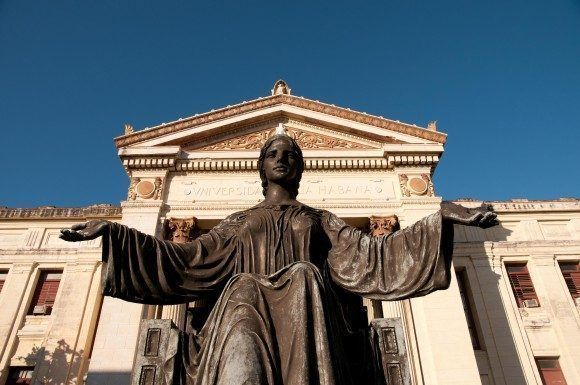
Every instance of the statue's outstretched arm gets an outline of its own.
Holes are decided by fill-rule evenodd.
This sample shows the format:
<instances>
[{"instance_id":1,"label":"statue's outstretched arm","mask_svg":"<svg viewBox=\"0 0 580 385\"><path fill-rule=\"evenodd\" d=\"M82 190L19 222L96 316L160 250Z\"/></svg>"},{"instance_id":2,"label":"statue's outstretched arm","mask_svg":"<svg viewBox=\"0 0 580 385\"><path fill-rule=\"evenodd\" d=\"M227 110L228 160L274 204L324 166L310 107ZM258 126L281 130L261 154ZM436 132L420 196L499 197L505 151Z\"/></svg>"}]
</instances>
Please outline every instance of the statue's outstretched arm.
<instances>
[{"instance_id":1,"label":"statue's outstretched arm","mask_svg":"<svg viewBox=\"0 0 580 385\"><path fill-rule=\"evenodd\" d=\"M453 224L462 224L486 228L497 224L497 216L486 207L472 209L446 202L439 211L424 218L412 225L386 236L373 237L347 224L329 212L324 225L332 247L328 255L328 264L332 279L340 286L352 292L372 298L386 300L398 300L411 297L425 295L433 291L447 288L450 281L450 271L453 248Z\"/></svg>"},{"instance_id":2,"label":"statue's outstretched arm","mask_svg":"<svg viewBox=\"0 0 580 385\"><path fill-rule=\"evenodd\" d=\"M232 232L213 229L190 243L182 244L161 240L120 224L106 221L90 221L61 231L61 238L68 241L80 241L94 239L102 235L103 269L103 294L138 303L159 304L184 303L218 292L234 271L235 242L231 242Z\"/></svg>"}]
</instances>

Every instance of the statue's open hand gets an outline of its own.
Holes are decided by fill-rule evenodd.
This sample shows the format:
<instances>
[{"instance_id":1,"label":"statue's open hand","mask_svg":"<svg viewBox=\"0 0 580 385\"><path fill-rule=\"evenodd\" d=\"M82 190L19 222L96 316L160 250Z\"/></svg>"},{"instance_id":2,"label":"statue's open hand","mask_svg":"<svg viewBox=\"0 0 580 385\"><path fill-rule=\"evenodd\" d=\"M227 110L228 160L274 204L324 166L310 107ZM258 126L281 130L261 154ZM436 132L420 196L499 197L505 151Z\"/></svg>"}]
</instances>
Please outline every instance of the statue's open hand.
<instances>
[{"instance_id":1,"label":"statue's open hand","mask_svg":"<svg viewBox=\"0 0 580 385\"><path fill-rule=\"evenodd\" d=\"M59 237L65 241L74 242L89 240L91 240L103 235L108 228L110 222L103 220L92 220L85 223L78 224L74 225L69 229L62 229Z\"/></svg>"},{"instance_id":2,"label":"statue's open hand","mask_svg":"<svg viewBox=\"0 0 580 385\"><path fill-rule=\"evenodd\" d=\"M492 211L490 207L486 205L473 209L466 208L466 207L449 202L443 202L441 206L441 212L444 219L455 223L470 226L476 226L485 229L499 224L496 214Z\"/></svg>"}]
</instances>

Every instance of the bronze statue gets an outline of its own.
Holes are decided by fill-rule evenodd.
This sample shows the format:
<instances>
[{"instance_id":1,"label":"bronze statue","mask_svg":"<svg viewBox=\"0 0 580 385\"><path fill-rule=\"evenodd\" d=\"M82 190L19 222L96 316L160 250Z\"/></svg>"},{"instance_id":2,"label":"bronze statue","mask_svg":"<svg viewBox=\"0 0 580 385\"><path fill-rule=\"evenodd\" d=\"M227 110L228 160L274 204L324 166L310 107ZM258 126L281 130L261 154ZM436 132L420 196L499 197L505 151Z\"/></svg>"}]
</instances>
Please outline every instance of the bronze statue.
<instances>
[{"instance_id":1,"label":"bronze statue","mask_svg":"<svg viewBox=\"0 0 580 385\"><path fill-rule=\"evenodd\" d=\"M103 236L103 294L145 304L179 304L214 295L218 300L201 331L184 339L179 359L183 363L180 381L182 385L237 384L301 385L310 384L337 385L348 384L361 375L350 364L348 349L344 348L352 329L344 299L352 293L379 300L397 300L423 295L449 286L454 223L487 228L497 223L495 214L485 209L471 210L452 204L443 205L441 210L404 229L385 236L374 237L350 226L330 212L309 207L296 200L304 164L301 150L294 140L281 133L270 138L262 148L258 162L265 200L252 208L232 214L207 233L186 244L164 241L119 224L97 220L62 230L61 238L68 241L83 241Z\"/></svg>"}]
</instances>

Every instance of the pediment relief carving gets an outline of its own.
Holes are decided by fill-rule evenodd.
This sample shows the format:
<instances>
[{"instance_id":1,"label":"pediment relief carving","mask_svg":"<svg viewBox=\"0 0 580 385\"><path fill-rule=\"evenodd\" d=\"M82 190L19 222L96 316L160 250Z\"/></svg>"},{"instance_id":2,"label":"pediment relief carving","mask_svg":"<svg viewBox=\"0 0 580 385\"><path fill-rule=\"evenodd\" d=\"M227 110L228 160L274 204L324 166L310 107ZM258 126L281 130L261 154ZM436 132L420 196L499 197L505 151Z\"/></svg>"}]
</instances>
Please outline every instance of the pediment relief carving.
<instances>
[{"instance_id":1,"label":"pediment relief carving","mask_svg":"<svg viewBox=\"0 0 580 385\"><path fill-rule=\"evenodd\" d=\"M342 149L372 149L374 147L356 142L306 131L295 128L287 128L288 135L295 139L302 149L323 149L327 150ZM267 140L275 132L275 128L259 131L201 147L199 150L208 151L231 150L251 150L260 149Z\"/></svg>"}]
</instances>

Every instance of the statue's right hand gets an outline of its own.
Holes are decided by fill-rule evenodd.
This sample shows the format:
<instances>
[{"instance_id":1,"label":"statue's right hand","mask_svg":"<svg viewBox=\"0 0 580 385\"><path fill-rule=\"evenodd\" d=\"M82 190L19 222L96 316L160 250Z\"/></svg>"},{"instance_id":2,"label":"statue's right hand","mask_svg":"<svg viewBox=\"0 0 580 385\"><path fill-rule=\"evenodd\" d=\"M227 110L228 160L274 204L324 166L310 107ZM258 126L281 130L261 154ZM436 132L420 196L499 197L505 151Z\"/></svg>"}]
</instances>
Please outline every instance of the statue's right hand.
<instances>
[{"instance_id":1,"label":"statue's right hand","mask_svg":"<svg viewBox=\"0 0 580 385\"><path fill-rule=\"evenodd\" d=\"M62 229L59 237L65 241L74 242L90 240L97 238L105 233L108 228L110 224L107 220L92 220L85 223L78 224L74 225L69 229Z\"/></svg>"}]
</instances>

